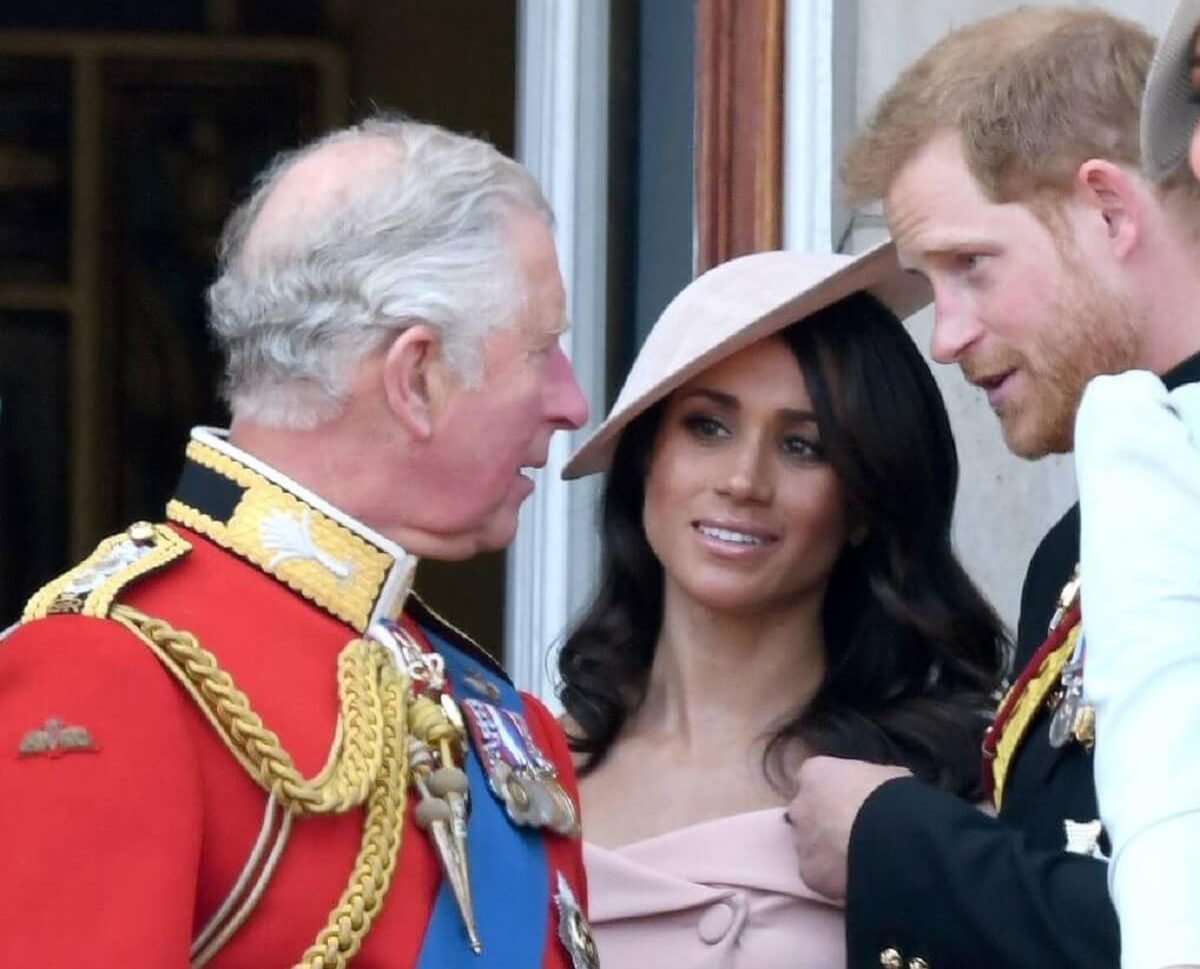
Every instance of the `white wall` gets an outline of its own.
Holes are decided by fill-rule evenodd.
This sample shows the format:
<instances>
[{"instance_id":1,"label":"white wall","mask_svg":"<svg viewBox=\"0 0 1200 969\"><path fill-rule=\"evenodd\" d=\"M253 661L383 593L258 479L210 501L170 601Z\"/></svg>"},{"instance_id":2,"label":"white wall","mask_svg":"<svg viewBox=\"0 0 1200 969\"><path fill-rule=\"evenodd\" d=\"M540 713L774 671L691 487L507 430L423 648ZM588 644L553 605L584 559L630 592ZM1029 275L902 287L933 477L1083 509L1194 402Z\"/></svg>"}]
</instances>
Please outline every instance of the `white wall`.
<instances>
[{"instance_id":1,"label":"white wall","mask_svg":"<svg viewBox=\"0 0 1200 969\"><path fill-rule=\"evenodd\" d=\"M950 412L962 469L959 503L955 526L955 542L968 568L1010 626L1015 627L1024 568L1042 534L1076 498L1070 457L1051 457L1032 464L1014 457L1005 449L996 420L981 392L967 385L956 368L932 365ZM1015 8L1018 4L1004 0L858 0L856 121L860 124L901 70L948 31L964 24ZM1097 7L1135 19L1157 33L1166 22L1176 0L1112 0L1102 3L1078 3L1073 5ZM857 214L851 241L852 251L859 251L885 234L877 214ZM912 333L927 354L932 317L928 310L911 321ZM1025 6L1054 6L1047 2L1025 2Z\"/></svg>"}]
</instances>

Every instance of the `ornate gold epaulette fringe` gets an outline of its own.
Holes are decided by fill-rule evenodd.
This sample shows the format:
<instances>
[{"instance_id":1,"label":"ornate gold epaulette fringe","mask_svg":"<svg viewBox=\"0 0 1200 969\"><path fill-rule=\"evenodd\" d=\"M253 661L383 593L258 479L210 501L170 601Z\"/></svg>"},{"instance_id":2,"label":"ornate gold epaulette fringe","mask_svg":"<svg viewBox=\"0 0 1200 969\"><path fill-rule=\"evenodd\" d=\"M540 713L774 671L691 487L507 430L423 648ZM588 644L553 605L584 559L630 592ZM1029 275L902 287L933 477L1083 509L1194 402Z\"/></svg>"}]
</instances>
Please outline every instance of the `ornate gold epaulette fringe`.
<instances>
[{"instance_id":1,"label":"ornate gold epaulette fringe","mask_svg":"<svg viewBox=\"0 0 1200 969\"><path fill-rule=\"evenodd\" d=\"M120 593L137 579L182 558L192 546L167 526L140 523L102 542L86 560L33 595L23 612L22 623L62 613L112 619L126 628L155 655L201 711L240 766L269 795L259 837L234 888L192 943L190 965L195 969L206 965L242 926L270 882L296 817L333 815L365 807L362 841L347 887L312 945L305 951L295 969L342 969L360 948L390 888L401 843L410 778L409 752L447 745L456 733L441 705L414 691L410 679L381 644L361 637L351 640L338 656L336 674L340 709L327 761L316 777L304 778L274 732L268 729L230 676L192 634L117 602Z\"/></svg>"},{"instance_id":2,"label":"ornate gold epaulette fringe","mask_svg":"<svg viewBox=\"0 0 1200 969\"><path fill-rule=\"evenodd\" d=\"M123 589L142 577L159 570L189 553L192 546L168 526L139 521L124 532L103 540L88 558L35 593L26 604L21 621L25 622L56 614L76 614L96 618L106 618Z\"/></svg>"}]
</instances>

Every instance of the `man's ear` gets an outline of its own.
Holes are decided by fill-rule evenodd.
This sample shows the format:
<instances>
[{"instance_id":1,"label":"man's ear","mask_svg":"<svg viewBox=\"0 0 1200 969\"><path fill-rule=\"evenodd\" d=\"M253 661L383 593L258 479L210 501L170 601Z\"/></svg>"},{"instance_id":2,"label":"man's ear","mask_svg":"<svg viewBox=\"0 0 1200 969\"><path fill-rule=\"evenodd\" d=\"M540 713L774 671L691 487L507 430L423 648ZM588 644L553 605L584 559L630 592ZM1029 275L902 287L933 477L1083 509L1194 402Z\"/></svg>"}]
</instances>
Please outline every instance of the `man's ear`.
<instances>
[{"instance_id":1,"label":"man's ear","mask_svg":"<svg viewBox=\"0 0 1200 969\"><path fill-rule=\"evenodd\" d=\"M447 375L439 336L431 326L420 323L409 326L396 337L384 353L382 372L383 387L388 407L397 421L417 440L427 440L432 434L437 415L445 397Z\"/></svg>"},{"instance_id":2,"label":"man's ear","mask_svg":"<svg viewBox=\"0 0 1200 969\"><path fill-rule=\"evenodd\" d=\"M1076 179L1076 190L1084 205L1103 222L1106 240L1115 256L1125 258L1136 248L1141 239L1144 200L1138 175L1106 159L1089 159L1078 168Z\"/></svg>"}]
</instances>

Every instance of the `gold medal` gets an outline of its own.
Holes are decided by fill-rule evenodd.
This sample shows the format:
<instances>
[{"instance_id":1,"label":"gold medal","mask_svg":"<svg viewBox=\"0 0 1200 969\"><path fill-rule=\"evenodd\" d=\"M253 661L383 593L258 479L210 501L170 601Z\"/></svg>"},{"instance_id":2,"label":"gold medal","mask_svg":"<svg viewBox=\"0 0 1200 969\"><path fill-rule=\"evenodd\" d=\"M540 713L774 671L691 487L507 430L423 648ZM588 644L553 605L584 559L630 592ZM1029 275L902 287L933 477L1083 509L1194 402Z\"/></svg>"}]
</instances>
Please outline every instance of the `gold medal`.
<instances>
[{"instance_id":1,"label":"gold medal","mask_svg":"<svg viewBox=\"0 0 1200 969\"><path fill-rule=\"evenodd\" d=\"M1076 714L1073 724L1072 733L1074 739L1090 751L1094 745L1095 739L1095 709L1090 705L1083 705Z\"/></svg>"}]
</instances>

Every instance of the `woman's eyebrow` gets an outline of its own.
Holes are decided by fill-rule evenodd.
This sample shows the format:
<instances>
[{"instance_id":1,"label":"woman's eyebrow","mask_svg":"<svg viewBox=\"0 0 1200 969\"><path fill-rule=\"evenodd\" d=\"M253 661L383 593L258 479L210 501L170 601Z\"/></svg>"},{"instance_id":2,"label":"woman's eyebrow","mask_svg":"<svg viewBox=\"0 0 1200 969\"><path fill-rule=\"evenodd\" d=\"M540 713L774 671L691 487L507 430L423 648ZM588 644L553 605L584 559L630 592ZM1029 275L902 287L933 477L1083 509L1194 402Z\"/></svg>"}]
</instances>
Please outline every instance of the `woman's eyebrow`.
<instances>
[{"instance_id":1,"label":"woman's eyebrow","mask_svg":"<svg viewBox=\"0 0 1200 969\"><path fill-rule=\"evenodd\" d=\"M684 400L694 397L701 397L723 406L734 409L740 406L737 396L720 391L701 387L689 390L683 396Z\"/></svg>"},{"instance_id":2,"label":"woman's eyebrow","mask_svg":"<svg viewBox=\"0 0 1200 969\"><path fill-rule=\"evenodd\" d=\"M735 410L740 407L740 401L735 395L709 388L699 387L687 391L681 399L686 400L695 397L700 397L727 408ZM806 422L815 423L818 419L813 411L799 408L782 408L778 412L786 421L800 423Z\"/></svg>"}]
</instances>

